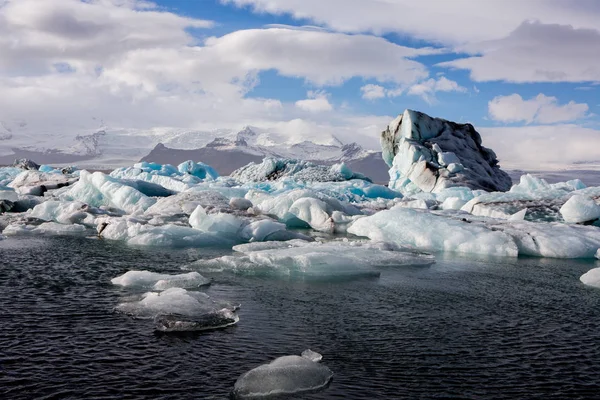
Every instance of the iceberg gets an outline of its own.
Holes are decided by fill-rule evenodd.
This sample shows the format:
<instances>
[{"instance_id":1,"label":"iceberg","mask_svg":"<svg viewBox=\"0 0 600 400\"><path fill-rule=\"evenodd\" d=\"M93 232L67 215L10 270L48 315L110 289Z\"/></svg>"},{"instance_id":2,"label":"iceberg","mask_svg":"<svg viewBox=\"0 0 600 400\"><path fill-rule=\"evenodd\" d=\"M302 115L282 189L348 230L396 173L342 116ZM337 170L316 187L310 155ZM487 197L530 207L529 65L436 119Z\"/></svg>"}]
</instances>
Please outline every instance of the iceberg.
<instances>
[{"instance_id":1,"label":"iceberg","mask_svg":"<svg viewBox=\"0 0 600 400\"><path fill-rule=\"evenodd\" d=\"M471 124L460 124L437 118L433 118L423 113L405 109L404 113L391 122L381 136L381 141L384 161L390 166L390 180L389 187L405 194L420 192L438 192L450 187L460 186L491 191L508 191L511 186L511 179L499 166L495 153L490 149L483 147L480 135Z\"/></svg>"},{"instance_id":2,"label":"iceberg","mask_svg":"<svg viewBox=\"0 0 600 400\"><path fill-rule=\"evenodd\" d=\"M241 375L235 383L232 395L234 399L252 399L299 394L300 393L317 391L326 387L333 377L333 372L327 367L318 363L322 358L321 354L308 350L301 356L292 355L280 357L267 364L261 365Z\"/></svg>"},{"instance_id":3,"label":"iceberg","mask_svg":"<svg viewBox=\"0 0 600 400\"><path fill-rule=\"evenodd\" d=\"M71 185L77 182L78 178L73 176L39 172L36 170L25 170L17 175L7 186L10 187L20 194L40 196L44 195L47 191Z\"/></svg>"},{"instance_id":4,"label":"iceberg","mask_svg":"<svg viewBox=\"0 0 600 400\"><path fill-rule=\"evenodd\" d=\"M380 272L376 267L391 267L413 265L425 266L434 263L435 259L429 255L412 252L389 244L357 241L309 242L300 240L293 240L284 242L251 243L232 247L239 254L231 256L225 256L210 260L199 260L186 268L201 268L217 271L231 271L235 273L254 275L272 275L296 278L320 279L325 278L340 278L370 276L379 276Z\"/></svg>"},{"instance_id":5,"label":"iceberg","mask_svg":"<svg viewBox=\"0 0 600 400\"><path fill-rule=\"evenodd\" d=\"M129 217L100 217L95 220L99 236L106 239L126 241L129 245L185 248L186 247L213 247L220 248L233 246L235 242L224 237L209 233L200 231L191 227L171 224L167 224L156 226L145 223L145 221Z\"/></svg>"},{"instance_id":6,"label":"iceberg","mask_svg":"<svg viewBox=\"0 0 600 400\"><path fill-rule=\"evenodd\" d=\"M242 183L246 183L268 181L274 181L290 177L298 181L313 182L328 182L345 181L355 179L370 181L368 178L361 174L355 173L348 168L344 163L331 166L320 165L306 161L291 159L279 159L267 157L259 165L253 162L231 173L231 177Z\"/></svg>"},{"instance_id":7,"label":"iceberg","mask_svg":"<svg viewBox=\"0 0 600 400\"><path fill-rule=\"evenodd\" d=\"M186 289L191 289L196 288L210 284L210 280L195 272L173 275L156 273L148 271L140 271L132 270L111 280L112 284L125 287L144 288L159 291L163 291L175 287Z\"/></svg>"},{"instance_id":8,"label":"iceberg","mask_svg":"<svg viewBox=\"0 0 600 400\"><path fill-rule=\"evenodd\" d=\"M124 211L130 214L138 214L143 212L156 203L156 199L149 197L132 187L124 184L118 179L112 177L99 172L90 173L89 171L81 170L79 181L68 190L58 197L63 201L80 201L96 207L105 206L115 207Z\"/></svg>"},{"instance_id":9,"label":"iceberg","mask_svg":"<svg viewBox=\"0 0 600 400\"><path fill-rule=\"evenodd\" d=\"M179 164L177 168L180 174L188 174L196 177L202 180L216 180L219 176L215 169L208 165L201 162L196 163L190 160Z\"/></svg>"},{"instance_id":10,"label":"iceberg","mask_svg":"<svg viewBox=\"0 0 600 400\"><path fill-rule=\"evenodd\" d=\"M473 216L463 213L453 213L395 208L358 219L348 229L349 233L379 241L391 242L399 246L406 246L425 251L438 252L442 251L515 257L521 255L556 258L593 258L600 245L600 229L594 226L567 225L562 223L534 222L514 220L504 220Z\"/></svg>"},{"instance_id":11,"label":"iceberg","mask_svg":"<svg viewBox=\"0 0 600 400\"><path fill-rule=\"evenodd\" d=\"M207 190L187 192L177 194L172 196L159 199L144 212L148 215L181 215L190 216L199 205L209 211L216 210L221 211L229 208L229 203L228 199L217 191Z\"/></svg>"},{"instance_id":12,"label":"iceberg","mask_svg":"<svg viewBox=\"0 0 600 400\"><path fill-rule=\"evenodd\" d=\"M390 210L382 211L370 216L358 219L348 228L348 232L358 236L367 237L374 240L394 243L399 246L416 248L420 250L438 252L443 251L494 255L495 256L518 256L518 249L512 237L500 231L492 231L484 225L469 223L464 220L448 218L425 211L403 208L395 208Z\"/></svg>"}]
</instances>

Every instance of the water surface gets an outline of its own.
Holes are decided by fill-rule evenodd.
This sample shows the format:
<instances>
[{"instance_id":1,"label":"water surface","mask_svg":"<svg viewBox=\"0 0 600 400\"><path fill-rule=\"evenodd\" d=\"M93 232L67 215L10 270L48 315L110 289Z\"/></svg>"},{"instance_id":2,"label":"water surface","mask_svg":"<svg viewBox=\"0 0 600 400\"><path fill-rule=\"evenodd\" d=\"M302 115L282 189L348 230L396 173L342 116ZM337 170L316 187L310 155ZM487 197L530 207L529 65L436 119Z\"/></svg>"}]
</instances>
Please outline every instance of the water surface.
<instances>
[{"instance_id":1,"label":"water surface","mask_svg":"<svg viewBox=\"0 0 600 400\"><path fill-rule=\"evenodd\" d=\"M215 283L205 291L212 296L241 303L239 325L224 330L205 333L170 335L154 333L152 321L133 319L113 312L113 307L132 292L112 285L110 279L131 269L145 269L157 272L178 273L182 265L203 257L222 255L223 250L155 250L99 240L70 238L34 239L10 238L0 242L0 398L13 399L113 398L218 399L227 398L239 374L281 355L298 354L309 347L325 356L323 362L336 374L328 389L301 399L455 398L588 398L598 396L600 385L596 375L600 364L600 291L583 286L578 277L598 264L593 261L571 261L528 258L514 259L491 259L483 257L438 256L437 264L429 267L404 267L380 269L381 277L354 280L292 281L279 278L238 276L224 273L210 275Z\"/></svg>"}]
</instances>

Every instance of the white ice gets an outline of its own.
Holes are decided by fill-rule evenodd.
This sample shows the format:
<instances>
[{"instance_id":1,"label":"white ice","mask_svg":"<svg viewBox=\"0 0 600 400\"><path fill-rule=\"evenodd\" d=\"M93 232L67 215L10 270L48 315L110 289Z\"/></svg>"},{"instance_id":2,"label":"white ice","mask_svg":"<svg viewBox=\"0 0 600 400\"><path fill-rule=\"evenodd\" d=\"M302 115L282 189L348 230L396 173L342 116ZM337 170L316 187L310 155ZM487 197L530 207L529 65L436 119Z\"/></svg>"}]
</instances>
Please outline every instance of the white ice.
<instances>
[{"instance_id":1,"label":"white ice","mask_svg":"<svg viewBox=\"0 0 600 400\"><path fill-rule=\"evenodd\" d=\"M600 288L600 268L594 268L584 274L580 277L581 282L585 284L586 285L598 288Z\"/></svg>"},{"instance_id":2,"label":"white ice","mask_svg":"<svg viewBox=\"0 0 600 400\"><path fill-rule=\"evenodd\" d=\"M360 218L349 227L348 232L360 236L368 237L373 240L392 242L400 246L407 246L426 251L441 251L508 256L526 255L530 256L560 258L593 258L596 251L600 246L600 229L594 226L583 226L554 223L498 220L471 216L459 213L452 214L399 208L383 211L368 217Z\"/></svg>"},{"instance_id":3,"label":"white ice","mask_svg":"<svg viewBox=\"0 0 600 400\"><path fill-rule=\"evenodd\" d=\"M152 318L158 314L174 314L192 317L214 312L226 308L234 311L237 307L223 302L215 302L205 293L187 290L182 288L173 287L160 292L150 292L144 293L139 301L124 302L117 305L115 310L139 318Z\"/></svg>"},{"instance_id":4,"label":"white ice","mask_svg":"<svg viewBox=\"0 0 600 400\"><path fill-rule=\"evenodd\" d=\"M295 394L322 389L332 380L333 373L329 368L310 359L300 356L291 355L280 357L267 364L261 365L241 375L236 382L232 393L235 399L252 399Z\"/></svg>"},{"instance_id":5,"label":"white ice","mask_svg":"<svg viewBox=\"0 0 600 400\"><path fill-rule=\"evenodd\" d=\"M162 291L174 287L190 289L210 284L210 280L204 277L197 272L192 272L173 275L156 273L148 271L139 271L133 270L110 280L115 285L119 285L125 287L135 287Z\"/></svg>"},{"instance_id":6,"label":"white ice","mask_svg":"<svg viewBox=\"0 0 600 400\"><path fill-rule=\"evenodd\" d=\"M274 242L270 247L268 243L257 245L253 244L247 245L235 246L234 250L240 254L232 256L226 256L210 260L202 260L192 264L189 268L207 268L215 270L227 270L243 274L276 275L290 277L323 278L336 277L378 276L380 272L376 267L385 267L411 265L431 265L435 259L431 256L402 250L395 246L382 243L359 241L310 242L294 240L287 242Z\"/></svg>"},{"instance_id":7,"label":"white ice","mask_svg":"<svg viewBox=\"0 0 600 400\"><path fill-rule=\"evenodd\" d=\"M581 223L595 220L600 218L600 206L592 199L588 197L580 195L574 195L561 207L560 212L564 219L568 223Z\"/></svg>"},{"instance_id":8,"label":"white ice","mask_svg":"<svg viewBox=\"0 0 600 400\"><path fill-rule=\"evenodd\" d=\"M65 225L54 222L46 222L39 225L15 224L11 224L6 227L2 233L8 236L30 236L34 235L47 236L85 236L90 233L85 226L78 224Z\"/></svg>"},{"instance_id":9,"label":"white ice","mask_svg":"<svg viewBox=\"0 0 600 400\"><path fill-rule=\"evenodd\" d=\"M137 190L120 182L118 179L111 177L100 172L91 173L84 170L80 172L80 177L78 182L60 196L62 201L77 200L96 207L105 206L111 206L122 210L130 214L135 214L142 213L156 202L154 198L146 196Z\"/></svg>"}]
</instances>

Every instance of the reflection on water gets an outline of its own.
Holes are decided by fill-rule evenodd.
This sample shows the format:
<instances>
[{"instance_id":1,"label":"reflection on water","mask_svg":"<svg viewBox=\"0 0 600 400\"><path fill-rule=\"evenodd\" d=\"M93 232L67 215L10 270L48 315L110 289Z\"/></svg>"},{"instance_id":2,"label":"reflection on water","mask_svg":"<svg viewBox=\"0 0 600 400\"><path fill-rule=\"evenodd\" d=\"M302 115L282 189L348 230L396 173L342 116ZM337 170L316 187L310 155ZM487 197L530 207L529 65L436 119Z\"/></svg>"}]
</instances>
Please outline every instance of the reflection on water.
<instances>
[{"instance_id":1,"label":"reflection on water","mask_svg":"<svg viewBox=\"0 0 600 400\"><path fill-rule=\"evenodd\" d=\"M104 241L66 238L39 240L12 238L0 242L0 324L0 397L10 399L53 398L133 398L226 399L238 375L282 355L299 354L308 347L324 355L324 362L336 375L326 391L301 397L306 399L441 398L450 396L468 398L595 397L600 389L596 374L600 357L600 291L582 286L578 276L597 265L592 261L570 261L527 258L515 259L437 255L437 263L426 267L380 267L380 278L348 280L302 281L214 273L214 284L205 290L209 295L241 304L239 324L225 330L175 335L155 334L152 320L136 320L113 312L113 307L131 292L111 284L109 280L133 268L176 274L181 266L198 259L223 255L223 250L158 250L138 249Z\"/></svg>"}]
</instances>

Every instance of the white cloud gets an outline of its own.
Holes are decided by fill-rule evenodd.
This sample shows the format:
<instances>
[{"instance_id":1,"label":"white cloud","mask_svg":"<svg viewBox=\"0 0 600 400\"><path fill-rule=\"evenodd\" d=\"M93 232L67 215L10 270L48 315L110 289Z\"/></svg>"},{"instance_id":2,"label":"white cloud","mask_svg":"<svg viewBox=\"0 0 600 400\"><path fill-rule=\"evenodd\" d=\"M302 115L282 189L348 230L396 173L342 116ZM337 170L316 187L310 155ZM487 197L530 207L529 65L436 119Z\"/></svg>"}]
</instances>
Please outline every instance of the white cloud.
<instances>
[{"instance_id":1,"label":"white cloud","mask_svg":"<svg viewBox=\"0 0 600 400\"><path fill-rule=\"evenodd\" d=\"M367 84L369 85L362 86L360 90L361 90L363 99L372 100L378 99L382 98L386 96L386 89L379 85L371 84Z\"/></svg>"},{"instance_id":2,"label":"white cloud","mask_svg":"<svg viewBox=\"0 0 600 400\"><path fill-rule=\"evenodd\" d=\"M572 101L563 105L558 104L558 98L540 94L530 100L524 100L519 94L513 94L508 96L499 96L495 98L488 103L488 109L490 117L494 120L508 123L513 122L519 122L549 124L576 120L585 117L589 109L588 105L584 103L576 103Z\"/></svg>"},{"instance_id":3,"label":"white cloud","mask_svg":"<svg viewBox=\"0 0 600 400\"><path fill-rule=\"evenodd\" d=\"M316 92L310 91L307 93L308 99L300 100L295 103L296 107L305 111L312 112L322 112L329 111L333 110L333 106L330 103L327 97L327 94L323 92Z\"/></svg>"},{"instance_id":4,"label":"white cloud","mask_svg":"<svg viewBox=\"0 0 600 400\"><path fill-rule=\"evenodd\" d=\"M515 127L482 128L478 129L482 135L484 145L493 149L498 155L501 165L506 168L519 168L535 170L554 169L562 168L577 162L600 162L600 157L597 150L600 146L600 131L571 124L562 124L560 125L551 125Z\"/></svg>"},{"instance_id":5,"label":"white cloud","mask_svg":"<svg viewBox=\"0 0 600 400\"><path fill-rule=\"evenodd\" d=\"M209 28L214 24L210 21L182 17L175 14L153 10L148 3L134 0L97 0L86 2L78 0L8 0L0 9L0 69L15 74L36 74L50 72L54 63L63 62L70 63L80 68L94 68L97 61L109 62L133 50L192 45L195 39L186 32L185 28Z\"/></svg>"},{"instance_id":6,"label":"white cloud","mask_svg":"<svg viewBox=\"0 0 600 400\"><path fill-rule=\"evenodd\" d=\"M191 35L189 28L210 28L214 22L178 16L148 2L133 0L8 0L0 2L0 120L26 120L30 130L49 137L52 132L73 135L98 124L100 118L113 127L146 128L164 126L210 129L244 124L266 126L305 118L322 127L333 126L342 130L352 120L344 110L335 110L326 95L318 93L297 103L245 97L257 85L260 71L273 70L283 76L300 78L317 87L340 84L354 77L400 85L408 85L428 77L427 67L411 58L440 51L432 49L415 49L394 44L382 38L365 35L350 35L315 29L276 28L243 30L201 40Z\"/></svg>"},{"instance_id":7,"label":"white cloud","mask_svg":"<svg viewBox=\"0 0 600 400\"><path fill-rule=\"evenodd\" d=\"M408 94L419 96L429 103L435 102L435 92L465 92L468 90L461 86L456 82L445 77L441 76L438 80L432 78L414 85L408 89Z\"/></svg>"},{"instance_id":8,"label":"white cloud","mask_svg":"<svg viewBox=\"0 0 600 400\"><path fill-rule=\"evenodd\" d=\"M449 44L476 42L503 38L520 25L523 21L536 19L545 23L571 25L577 28L588 28L597 29L600 18L600 8L596 1L546 0L488 0L484 1L464 0L443 1L439 0L423 0L416 2L412 0L328 0L326 7L322 0L220 0L224 3L240 6L250 6L258 12L277 14L288 13L298 19L308 19L338 31L351 32L397 32L414 36L422 39Z\"/></svg>"},{"instance_id":9,"label":"white cloud","mask_svg":"<svg viewBox=\"0 0 600 400\"><path fill-rule=\"evenodd\" d=\"M478 82L502 80L519 83L534 82L578 82L593 81L600 82L600 67L598 54L600 54L600 30L596 29L576 29L571 26L542 24L538 22L525 22L504 39L471 44L458 49L477 55L438 64L438 66L470 70L471 79Z\"/></svg>"}]
</instances>

